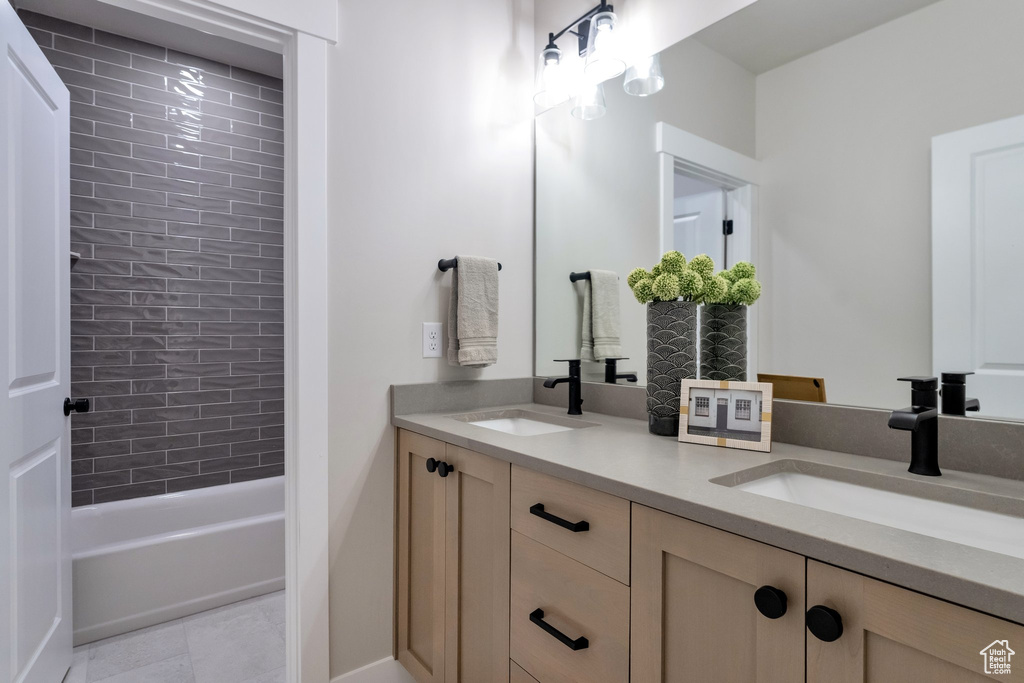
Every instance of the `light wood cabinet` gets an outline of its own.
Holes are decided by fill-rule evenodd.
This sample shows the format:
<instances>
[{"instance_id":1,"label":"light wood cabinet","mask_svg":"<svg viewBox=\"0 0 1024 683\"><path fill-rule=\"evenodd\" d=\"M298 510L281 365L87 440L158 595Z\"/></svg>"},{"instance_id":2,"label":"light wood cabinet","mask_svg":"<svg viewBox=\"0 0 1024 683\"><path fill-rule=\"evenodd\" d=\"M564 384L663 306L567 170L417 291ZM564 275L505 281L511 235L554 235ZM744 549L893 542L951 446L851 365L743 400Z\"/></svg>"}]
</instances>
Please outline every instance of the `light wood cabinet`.
<instances>
[{"instance_id":1,"label":"light wood cabinet","mask_svg":"<svg viewBox=\"0 0 1024 683\"><path fill-rule=\"evenodd\" d=\"M415 433L399 430L397 461L396 657L419 683L607 683L630 680L636 683L763 683L970 682L996 679L1024 683L1024 627L568 482L534 472ZM984 649L1016 649L1009 672L987 675Z\"/></svg>"},{"instance_id":2,"label":"light wood cabinet","mask_svg":"<svg viewBox=\"0 0 1024 683\"><path fill-rule=\"evenodd\" d=\"M510 545L510 464L401 429L398 448L397 601L397 648L399 660L419 683L507 683L509 679L509 607L508 598ZM431 458L434 471L427 469Z\"/></svg>"},{"instance_id":3,"label":"light wood cabinet","mask_svg":"<svg viewBox=\"0 0 1024 683\"><path fill-rule=\"evenodd\" d=\"M807 570L808 606L824 606L840 614L843 634L834 642L824 642L807 632L807 683L862 683L870 681L899 681L903 683L975 683L995 678L1005 681L1024 681L1024 627L937 599L809 559ZM1010 659L1012 673L986 676L983 650L995 642L997 651L1005 645L998 641L1006 641L1022 653Z\"/></svg>"},{"instance_id":4,"label":"light wood cabinet","mask_svg":"<svg viewBox=\"0 0 1024 683\"><path fill-rule=\"evenodd\" d=\"M627 683L629 676L630 591L627 586L514 530L512 540L511 626L511 657L527 672L542 683Z\"/></svg>"},{"instance_id":5,"label":"light wood cabinet","mask_svg":"<svg viewBox=\"0 0 1024 683\"><path fill-rule=\"evenodd\" d=\"M627 585L629 580L630 501L520 467L512 467L512 527L517 531ZM569 527L586 524L586 530L574 530Z\"/></svg>"},{"instance_id":6,"label":"light wood cabinet","mask_svg":"<svg viewBox=\"0 0 1024 683\"><path fill-rule=\"evenodd\" d=\"M633 508L631 608L631 681L678 683L688 682L731 683L738 681L791 683L804 680L804 591L805 559L801 556L635 504ZM755 590L766 585L785 593L785 613L775 619L763 616L755 605Z\"/></svg>"}]
</instances>

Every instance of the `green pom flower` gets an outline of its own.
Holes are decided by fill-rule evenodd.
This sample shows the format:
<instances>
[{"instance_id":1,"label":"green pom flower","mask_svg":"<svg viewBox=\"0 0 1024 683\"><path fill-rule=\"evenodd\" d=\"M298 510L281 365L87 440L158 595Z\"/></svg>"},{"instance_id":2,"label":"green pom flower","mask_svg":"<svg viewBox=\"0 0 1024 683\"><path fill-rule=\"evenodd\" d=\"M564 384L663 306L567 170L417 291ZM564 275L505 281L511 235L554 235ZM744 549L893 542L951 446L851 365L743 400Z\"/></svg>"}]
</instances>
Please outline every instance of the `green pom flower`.
<instances>
[{"instance_id":1,"label":"green pom flower","mask_svg":"<svg viewBox=\"0 0 1024 683\"><path fill-rule=\"evenodd\" d=\"M651 277L656 278L664 272L661 263L659 263L652 267L650 273Z\"/></svg>"},{"instance_id":2,"label":"green pom flower","mask_svg":"<svg viewBox=\"0 0 1024 683\"><path fill-rule=\"evenodd\" d=\"M704 281L700 274L688 267L678 279L679 285L680 295L689 300L694 300L699 297L704 287Z\"/></svg>"},{"instance_id":3,"label":"green pom flower","mask_svg":"<svg viewBox=\"0 0 1024 683\"><path fill-rule=\"evenodd\" d=\"M627 275L627 283L630 288L632 288L641 280L647 278L652 278L651 274L643 268L635 268Z\"/></svg>"},{"instance_id":4,"label":"green pom flower","mask_svg":"<svg viewBox=\"0 0 1024 683\"><path fill-rule=\"evenodd\" d=\"M751 263L744 261L736 262L730 271L733 276L732 280L735 281L742 279L754 279L756 272L755 267Z\"/></svg>"},{"instance_id":5,"label":"green pom flower","mask_svg":"<svg viewBox=\"0 0 1024 683\"><path fill-rule=\"evenodd\" d=\"M706 303L724 303L729 293L730 285L729 281L720 275L717 275L704 281L704 286L702 294L703 301Z\"/></svg>"},{"instance_id":6,"label":"green pom flower","mask_svg":"<svg viewBox=\"0 0 1024 683\"><path fill-rule=\"evenodd\" d=\"M750 305L757 301L761 294L762 287L758 281L750 278L743 278L738 280L730 287L729 298L732 303Z\"/></svg>"},{"instance_id":7,"label":"green pom flower","mask_svg":"<svg viewBox=\"0 0 1024 683\"><path fill-rule=\"evenodd\" d=\"M678 298L680 294L680 283L679 278L675 275L667 273L663 273L656 278L653 282L652 289L655 297L661 301L672 301Z\"/></svg>"},{"instance_id":8,"label":"green pom flower","mask_svg":"<svg viewBox=\"0 0 1024 683\"><path fill-rule=\"evenodd\" d=\"M734 282L738 279L734 272L730 270L724 270L720 272L716 275L723 278L730 284Z\"/></svg>"},{"instance_id":9,"label":"green pom flower","mask_svg":"<svg viewBox=\"0 0 1024 683\"><path fill-rule=\"evenodd\" d=\"M712 258L705 254L700 254L689 261L689 269L697 273L702 278L711 278L714 273L714 262Z\"/></svg>"},{"instance_id":10,"label":"green pom flower","mask_svg":"<svg viewBox=\"0 0 1024 683\"><path fill-rule=\"evenodd\" d=\"M653 278L643 278L635 283L632 290L637 301L642 304L646 304L654 300L653 282Z\"/></svg>"},{"instance_id":11,"label":"green pom flower","mask_svg":"<svg viewBox=\"0 0 1024 683\"><path fill-rule=\"evenodd\" d=\"M678 251L673 250L665 253L662 258L660 264L662 273L672 274L677 276L682 273L686 266L686 260L684 255Z\"/></svg>"}]
</instances>

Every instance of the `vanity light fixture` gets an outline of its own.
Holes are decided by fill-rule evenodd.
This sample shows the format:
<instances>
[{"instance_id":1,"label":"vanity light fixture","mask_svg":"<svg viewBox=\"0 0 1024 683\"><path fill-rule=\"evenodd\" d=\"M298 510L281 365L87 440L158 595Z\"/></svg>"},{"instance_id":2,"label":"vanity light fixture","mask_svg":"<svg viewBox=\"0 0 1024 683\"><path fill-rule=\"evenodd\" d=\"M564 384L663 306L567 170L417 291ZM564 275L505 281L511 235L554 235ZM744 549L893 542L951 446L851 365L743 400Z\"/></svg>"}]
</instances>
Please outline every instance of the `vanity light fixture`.
<instances>
[{"instance_id":1,"label":"vanity light fixture","mask_svg":"<svg viewBox=\"0 0 1024 683\"><path fill-rule=\"evenodd\" d=\"M537 89L533 99L537 105L544 108L549 108L557 105L565 101L570 97L569 86L565 67L562 63L562 53L552 40L541 53L537 73Z\"/></svg>"},{"instance_id":2,"label":"vanity light fixture","mask_svg":"<svg viewBox=\"0 0 1024 683\"><path fill-rule=\"evenodd\" d=\"M623 88L628 94L641 97L645 97L657 93L664 87L665 81L661 69L659 55L655 54L639 61L628 68L625 74Z\"/></svg>"},{"instance_id":3,"label":"vanity light fixture","mask_svg":"<svg viewBox=\"0 0 1024 683\"><path fill-rule=\"evenodd\" d=\"M586 121L597 119L606 114L606 105L603 84L599 83L588 82L579 92L576 96L571 111L571 115L578 119Z\"/></svg>"},{"instance_id":4,"label":"vanity light fixture","mask_svg":"<svg viewBox=\"0 0 1024 683\"><path fill-rule=\"evenodd\" d=\"M607 6L603 10L594 15L589 24L588 46L585 69L586 76L594 82L599 83L622 74L625 70L626 66L617 49L617 37L615 33L616 16L612 10L612 6Z\"/></svg>"},{"instance_id":5,"label":"vanity light fixture","mask_svg":"<svg viewBox=\"0 0 1024 683\"><path fill-rule=\"evenodd\" d=\"M540 53L534 102L546 110L574 97L571 115L582 120L592 120L604 115L606 111L603 82L626 72L624 91L634 96L648 96L661 90L665 83L658 55L647 57L626 69L626 63L622 57L616 28L617 20L613 6L602 0L595 6L557 33L549 33L548 45ZM571 33L577 37L578 54L581 59L582 69L572 69L555 42L567 33Z\"/></svg>"}]
</instances>

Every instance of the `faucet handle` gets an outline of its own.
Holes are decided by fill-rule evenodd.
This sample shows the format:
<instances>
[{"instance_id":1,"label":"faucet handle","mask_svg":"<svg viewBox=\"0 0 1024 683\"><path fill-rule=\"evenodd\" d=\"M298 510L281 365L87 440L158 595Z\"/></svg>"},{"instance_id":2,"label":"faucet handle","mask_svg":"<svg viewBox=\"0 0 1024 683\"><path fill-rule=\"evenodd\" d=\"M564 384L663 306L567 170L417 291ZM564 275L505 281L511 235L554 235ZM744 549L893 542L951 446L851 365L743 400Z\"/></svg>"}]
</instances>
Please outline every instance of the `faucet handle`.
<instances>
[{"instance_id":1,"label":"faucet handle","mask_svg":"<svg viewBox=\"0 0 1024 683\"><path fill-rule=\"evenodd\" d=\"M964 371L962 372L945 372L941 373L941 380L942 384L966 384L966 376L976 374L972 371Z\"/></svg>"},{"instance_id":2,"label":"faucet handle","mask_svg":"<svg viewBox=\"0 0 1024 683\"><path fill-rule=\"evenodd\" d=\"M938 379L933 376L929 377L925 376L909 376L900 378L896 381L912 382L912 390L923 390L938 389Z\"/></svg>"}]
</instances>

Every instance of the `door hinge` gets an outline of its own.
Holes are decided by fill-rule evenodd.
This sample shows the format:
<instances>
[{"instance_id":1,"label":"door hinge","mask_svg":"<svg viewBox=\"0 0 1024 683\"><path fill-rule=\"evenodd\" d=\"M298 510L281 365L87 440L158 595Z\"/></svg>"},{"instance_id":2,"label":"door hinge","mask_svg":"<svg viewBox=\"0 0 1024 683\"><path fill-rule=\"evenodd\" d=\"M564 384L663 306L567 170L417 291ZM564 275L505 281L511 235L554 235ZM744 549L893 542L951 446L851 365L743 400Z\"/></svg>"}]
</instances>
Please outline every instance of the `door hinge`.
<instances>
[{"instance_id":1,"label":"door hinge","mask_svg":"<svg viewBox=\"0 0 1024 683\"><path fill-rule=\"evenodd\" d=\"M734 228L732 219L723 220L723 235L729 236L733 234L733 228Z\"/></svg>"}]
</instances>

